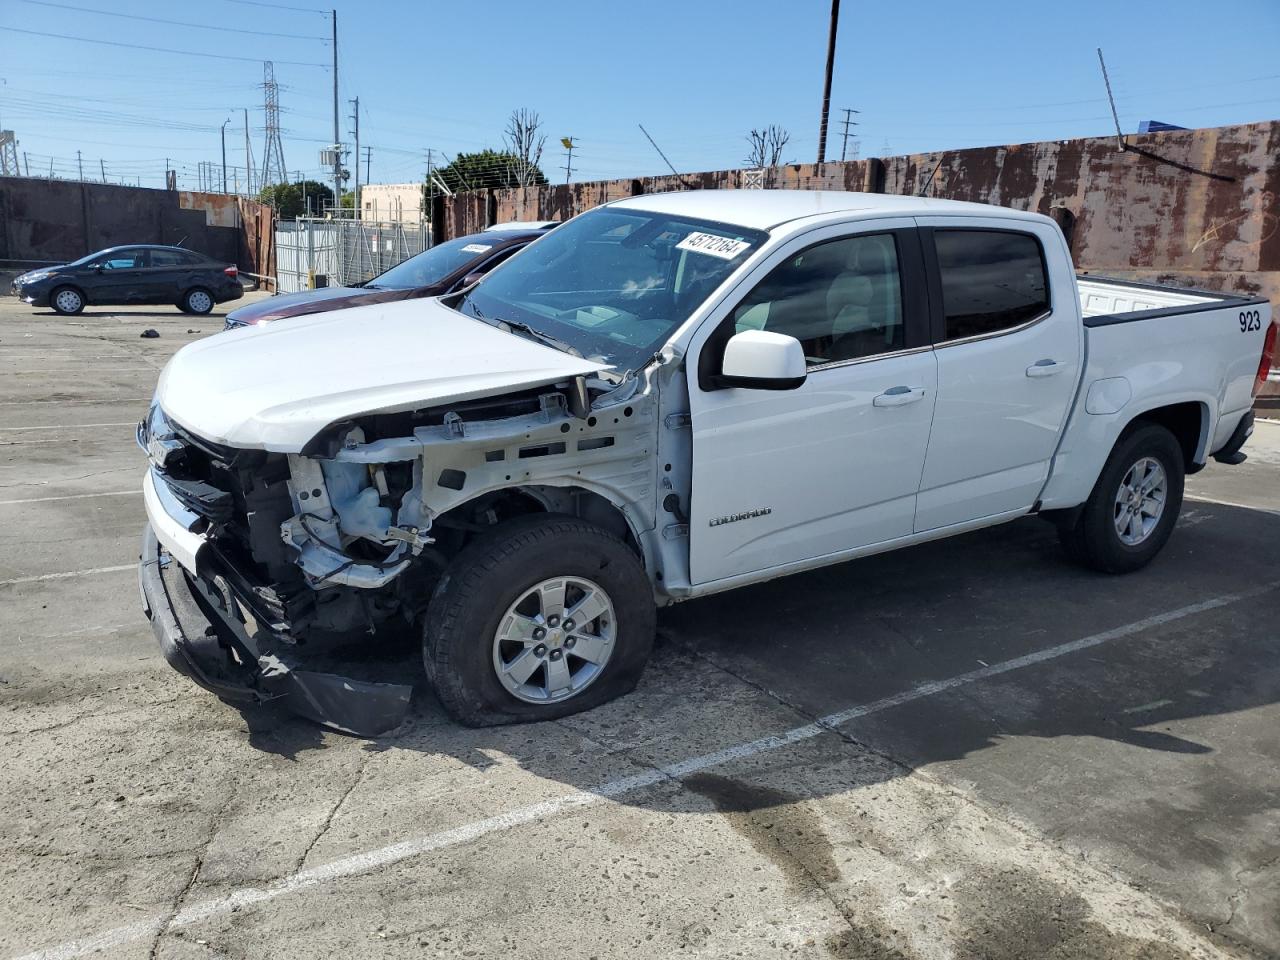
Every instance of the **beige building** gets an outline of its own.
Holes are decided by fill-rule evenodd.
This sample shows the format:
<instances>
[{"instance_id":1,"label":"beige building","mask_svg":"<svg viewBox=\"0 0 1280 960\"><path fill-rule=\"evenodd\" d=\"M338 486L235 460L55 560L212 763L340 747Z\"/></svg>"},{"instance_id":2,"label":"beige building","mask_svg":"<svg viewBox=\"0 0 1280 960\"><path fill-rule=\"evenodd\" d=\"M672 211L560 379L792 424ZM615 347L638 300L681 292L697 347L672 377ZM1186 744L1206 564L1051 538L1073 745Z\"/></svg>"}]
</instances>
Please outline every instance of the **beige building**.
<instances>
[{"instance_id":1,"label":"beige building","mask_svg":"<svg viewBox=\"0 0 1280 960\"><path fill-rule=\"evenodd\" d=\"M421 182L397 184L367 184L360 187L361 218L366 220L387 221L417 224L423 222L423 186Z\"/></svg>"}]
</instances>

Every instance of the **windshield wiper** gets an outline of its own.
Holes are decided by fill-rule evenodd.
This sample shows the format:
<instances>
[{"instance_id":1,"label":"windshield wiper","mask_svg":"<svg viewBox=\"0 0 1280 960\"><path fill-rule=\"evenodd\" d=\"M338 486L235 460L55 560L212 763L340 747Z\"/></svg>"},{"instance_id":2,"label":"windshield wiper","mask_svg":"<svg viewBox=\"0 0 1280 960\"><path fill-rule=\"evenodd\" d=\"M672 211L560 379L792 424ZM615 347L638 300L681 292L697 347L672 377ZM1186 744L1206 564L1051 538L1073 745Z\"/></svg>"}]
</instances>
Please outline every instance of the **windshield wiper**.
<instances>
[{"instance_id":1,"label":"windshield wiper","mask_svg":"<svg viewBox=\"0 0 1280 960\"><path fill-rule=\"evenodd\" d=\"M495 325L510 332L520 332L544 344L574 356L581 358L584 357L579 350L570 344L542 331L536 329L521 321L506 320L499 318L495 319Z\"/></svg>"}]
</instances>

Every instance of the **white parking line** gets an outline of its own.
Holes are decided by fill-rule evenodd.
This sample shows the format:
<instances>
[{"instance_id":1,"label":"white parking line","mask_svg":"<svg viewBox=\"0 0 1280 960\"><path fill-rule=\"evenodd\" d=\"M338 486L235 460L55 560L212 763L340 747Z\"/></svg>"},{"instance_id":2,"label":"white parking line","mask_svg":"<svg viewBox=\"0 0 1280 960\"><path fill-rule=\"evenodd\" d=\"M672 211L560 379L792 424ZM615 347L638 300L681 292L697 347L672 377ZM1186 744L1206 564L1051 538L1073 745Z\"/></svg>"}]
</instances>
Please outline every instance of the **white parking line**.
<instances>
[{"instance_id":1,"label":"white parking line","mask_svg":"<svg viewBox=\"0 0 1280 960\"><path fill-rule=\"evenodd\" d=\"M837 712L779 734L736 745L606 783L589 792L577 791L447 830L421 836L300 871L264 887L248 887L184 908L169 918L158 916L21 956L15 960L67 960L110 949L173 928L187 926L209 918L337 880L382 868L440 849L456 846L485 836L549 818L565 810L589 805L727 763L783 748L835 730L841 724L972 683L1005 674L1143 632L1149 629L1280 589L1280 581L1244 592L1216 597L1060 645L943 680L922 684L899 694Z\"/></svg>"},{"instance_id":2,"label":"white parking line","mask_svg":"<svg viewBox=\"0 0 1280 960\"><path fill-rule=\"evenodd\" d=\"M19 405L32 405L55 404L63 405L72 404L101 404L106 405L118 403L148 402L153 398L147 397L139 398L116 398L94 399L60 399L0 401L0 406Z\"/></svg>"},{"instance_id":3,"label":"white parking line","mask_svg":"<svg viewBox=\"0 0 1280 960\"><path fill-rule=\"evenodd\" d=\"M49 430L66 430L124 426L136 426L138 421L123 421L120 422L54 425L11 427L0 427L0 432L15 432Z\"/></svg>"},{"instance_id":4,"label":"white parking line","mask_svg":"<svg viewBox=\"0 0 1280 960\"><path fill-rule=\"evenodd\" d=\"M8 505L69 500L134 495L139 495L143 492L139 489L136 490L93 493L44 497L3 500L0 500L0 506Z\"/></svg>"},{"instance_id":5,"label":"white parking line","mask_svg":"<svg viewBox=\"0 0 1280 960\"><path fill-rule=\"evenodd\" d=\"M1271 515L1280 516L1280 509L1275 509L1202 496L1187 494L1183 499L1197 502L1221 505L1254 511Z\"/></svg>"},{"instance_id":6,"label":"white parking line","mask_svg":"<svg viewBox=\"0 0 1280 960\"><path fill-rule=\"evenodd\" d=\"M5 580L0 580L0 587L5 586L72 578L137 569L137 563L61 572L17 578Z\"/></svg>"}]
</instances>

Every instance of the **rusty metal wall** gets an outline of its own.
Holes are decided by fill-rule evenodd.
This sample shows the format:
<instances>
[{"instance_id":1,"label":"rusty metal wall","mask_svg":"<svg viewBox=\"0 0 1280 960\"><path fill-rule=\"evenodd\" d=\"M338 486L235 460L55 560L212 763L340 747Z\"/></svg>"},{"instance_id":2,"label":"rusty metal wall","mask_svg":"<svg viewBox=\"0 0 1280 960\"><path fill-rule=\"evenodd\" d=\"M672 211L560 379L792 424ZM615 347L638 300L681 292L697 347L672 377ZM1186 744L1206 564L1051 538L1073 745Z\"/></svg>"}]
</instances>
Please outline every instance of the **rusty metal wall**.
<instances>
[{"instance_id":1,"label":"rusty metal wall","mask_svg":"<svg viewBox=\"0 0 1280 960\"><path fill-rule=\"evenodd\" d=\"M37 264L69 261L109 246L131 243L177 244L238 265L248 273L274 274L273 212L265 205L227 195L153 189L74 181L7 177L0 179L0 261Z\"/></svg>"},{"instance_id":2,"label":"rusty metal wall","mask_svg":"<svg viewBox=\"0 0 1280 960\"><path fill-rule=\"evenodd\" d=\"M1071 223L1072 249L1080 269L1268 296L1280 302L1280 120L1253 124L1129 136L1122 152L1113 137L1055 141L900 156L840 163L788 165L769 172L770 186L915 194L928 182L927 195L1035 210ZM742 186L744 170L727 170L676 176L650 177L457 195L441 203L441 240L476 230L492 222L519 219L564 219L604 202L637 194L686 189L728 189Z\"/></svg>"}]
</instances>

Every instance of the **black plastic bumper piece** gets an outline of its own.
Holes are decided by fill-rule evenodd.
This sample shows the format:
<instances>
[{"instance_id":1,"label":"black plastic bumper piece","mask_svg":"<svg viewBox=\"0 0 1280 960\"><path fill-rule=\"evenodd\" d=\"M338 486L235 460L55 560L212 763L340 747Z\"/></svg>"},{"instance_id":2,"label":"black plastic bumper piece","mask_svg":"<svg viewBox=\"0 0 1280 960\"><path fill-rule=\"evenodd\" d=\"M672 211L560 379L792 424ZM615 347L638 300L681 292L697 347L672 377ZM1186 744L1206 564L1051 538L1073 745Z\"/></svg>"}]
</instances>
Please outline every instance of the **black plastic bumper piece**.
<instances>
[{"instance_id":1,"label":"black plastic bumper piece","mask_svg":"<svg viewBox=\"0 0 1280 960\"><path fill-rule=\"evenodd\" d=\"M1249 410L1241 419L1232 435L1225 445L1213 454L1214 460L1220 463L1231 465L1236 465L1245 461L1248 455L1240 450L1252 434L1255 422L1255 415L1253 410Z\"/></svg>"},{"instance_id":2,"label":"black plastic bumper piece","mask_svg":"<svg viewBox=\"0 0 1280 960\"><path fill-rule=\"evenodd\" d=\"M402 724L408 714L412 687L404 684L371 683L337 675L297 669L277 652L261 651L243 624L218 612L219 596L214 590L188 574L164 552L149 524L144 532L139 570L139 583L143 608L151 623L162 654L171 667L201 687L228 701L251 703L278 701L299 715L341 732L368 737L380 735ZM204 595L204 606L197 599L198 593Z\"/></svg>"}]
</instances>

